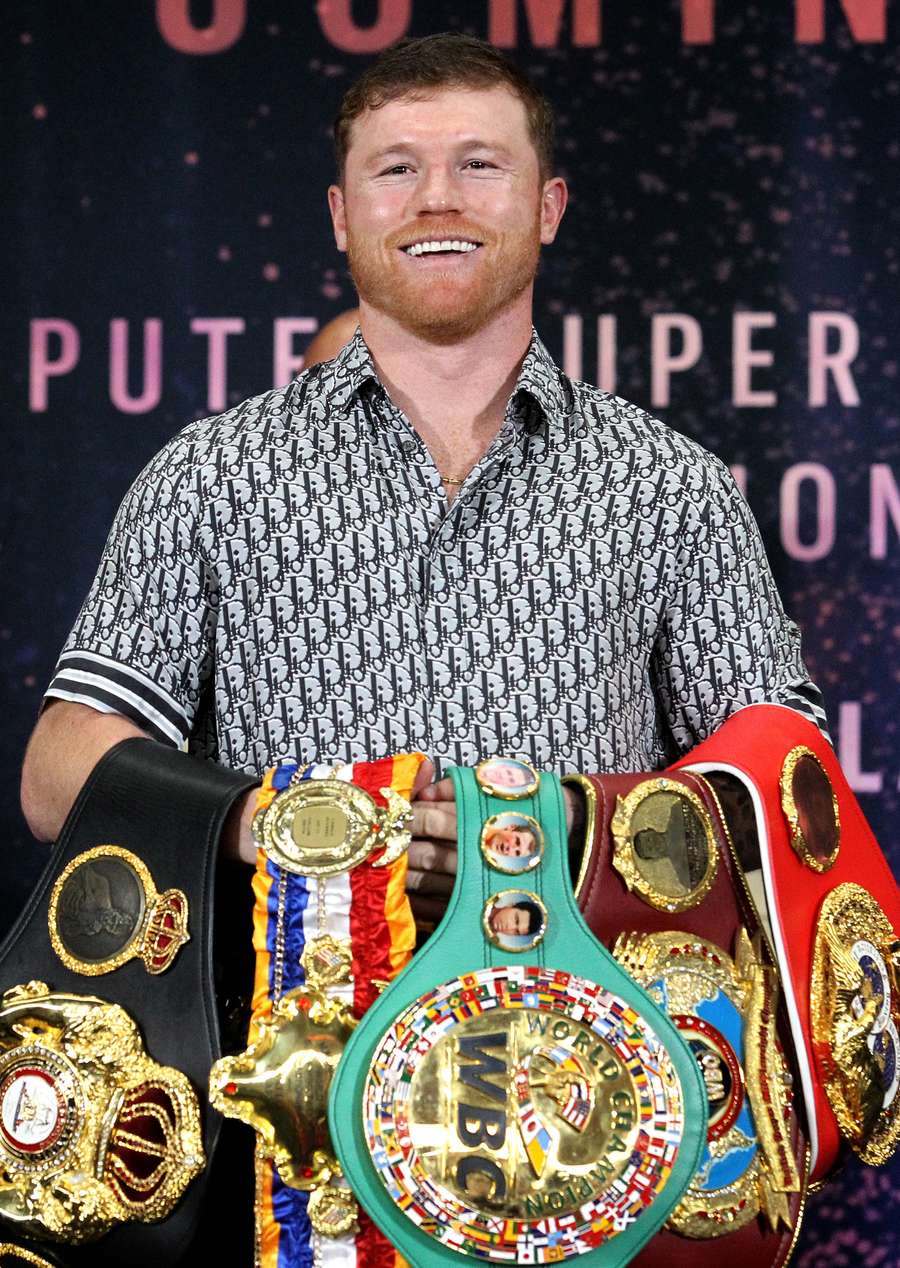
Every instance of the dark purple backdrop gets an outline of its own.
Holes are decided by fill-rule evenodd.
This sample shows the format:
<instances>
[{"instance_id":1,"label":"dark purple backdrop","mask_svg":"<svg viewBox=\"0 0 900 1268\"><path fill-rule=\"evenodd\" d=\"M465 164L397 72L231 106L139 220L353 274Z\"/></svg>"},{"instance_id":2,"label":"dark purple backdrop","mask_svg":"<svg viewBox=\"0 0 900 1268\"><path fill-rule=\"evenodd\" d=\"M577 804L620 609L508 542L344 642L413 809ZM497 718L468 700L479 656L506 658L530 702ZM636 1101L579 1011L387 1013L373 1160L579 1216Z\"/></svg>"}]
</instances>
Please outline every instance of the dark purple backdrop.
<instances>
[{"instance_id":1,"label":"dark purple backdrop","mask_svg":"<svg viewBox=\"0 0 900 1268\"><path fill-rule=\"evenodd\" d=\"M897 340L900 17L881 0L733 0L573 1L323 0L318 4L253 0L61 3L8 0L2 12L5 172L13 200L2 310L5 453L0 528L2 677L8 713L1 740L0 811L5 847L0 927L8 923L45 854L28 836L16 803L19 758L56 656L86 588L116 505L143 461L185 422L271 386L278 326L284 372L315 329L355 300L330 234L323 191L331 176L329 125L342 91L380 45L396 36L460 27L506 45L544 85L561 114L560 169L571 184L572 202L558 242L547 254L538 290L537 328L569 370L611 386L645 406L734 464L763 530L786 605L804 629L808 665L824 689L842 760L896 871L900 860L893 838L900 756L897 719L898 417L894 405L900 362ZM798 1265L900 1264L900 1237L889 1214L900 1185L900 1165L877 1173L853 1165L810 1205Z\"/></svg>"}]
</instances>

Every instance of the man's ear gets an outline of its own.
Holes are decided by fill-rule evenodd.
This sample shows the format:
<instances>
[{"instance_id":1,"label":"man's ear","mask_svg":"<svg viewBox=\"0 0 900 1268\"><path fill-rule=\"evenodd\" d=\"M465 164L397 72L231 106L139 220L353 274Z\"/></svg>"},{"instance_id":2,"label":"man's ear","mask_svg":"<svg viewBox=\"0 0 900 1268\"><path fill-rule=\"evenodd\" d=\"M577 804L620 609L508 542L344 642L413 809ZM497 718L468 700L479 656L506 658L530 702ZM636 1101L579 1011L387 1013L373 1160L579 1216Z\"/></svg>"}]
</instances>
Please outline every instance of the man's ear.
<instances>
[{"instance_id":1,"label":"man's ear","mask_svg":"<svg viewBox=\"0 0 900 1268\"><path fill-rule=\"evenodd\" d=\"M554 241L561 220L565 211L568 199L568 191L565 181L559 176L544 182L541 199L541 244L548 245Z\"/></svg>"},{"instance_id":2,"label":"man's ear","mask_svg":"<svg viewBox=\"0 0 900 1268\"><path fill-rule=\"evenodd\" d=\"M328 187L328 201L333 227L336 245L339 251L346 251L347 242L345 208L343 191L339 185L334 184Z\"/></svg>"}]
</instances>

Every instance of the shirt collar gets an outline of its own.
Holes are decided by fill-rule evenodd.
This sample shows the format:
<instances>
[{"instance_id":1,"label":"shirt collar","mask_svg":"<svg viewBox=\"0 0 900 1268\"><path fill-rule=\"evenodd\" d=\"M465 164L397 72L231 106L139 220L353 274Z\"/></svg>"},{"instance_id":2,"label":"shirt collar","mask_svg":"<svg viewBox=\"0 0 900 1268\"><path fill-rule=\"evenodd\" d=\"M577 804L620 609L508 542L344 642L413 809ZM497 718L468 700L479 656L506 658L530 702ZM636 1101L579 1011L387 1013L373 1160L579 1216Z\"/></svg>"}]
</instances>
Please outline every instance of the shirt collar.
<instances>
[{"instance_id":1,"label":"shirt collar","mask_svg":"<svg viewBox=\"0 0 900 1268\"><path fill-rule=\"evenodd\" d=\"M534 329L512 396L513 401L522 393L531 397L539 406L549 422L560 420L570 412L572 394L569 382L556 365ZM355 333L336 357L322 367L320 384L331 405L336 408L346 408L354 396L369 382L380 383L370 352L358 327Z\"/></svg>"},{"instance_id":2,"label":"shirt collar","mask_svg":"<svg viewBox=\"0 0 900 1268\"><path fill-rule=\"evenodd\" d=\"M320 381L321 389L328 399L330 405L339 409L347 406L354 395L369 381L379 382L372 357L358 326L353 335L334 359L325 363L322 368Z\"/></svg>"}]
</instances>

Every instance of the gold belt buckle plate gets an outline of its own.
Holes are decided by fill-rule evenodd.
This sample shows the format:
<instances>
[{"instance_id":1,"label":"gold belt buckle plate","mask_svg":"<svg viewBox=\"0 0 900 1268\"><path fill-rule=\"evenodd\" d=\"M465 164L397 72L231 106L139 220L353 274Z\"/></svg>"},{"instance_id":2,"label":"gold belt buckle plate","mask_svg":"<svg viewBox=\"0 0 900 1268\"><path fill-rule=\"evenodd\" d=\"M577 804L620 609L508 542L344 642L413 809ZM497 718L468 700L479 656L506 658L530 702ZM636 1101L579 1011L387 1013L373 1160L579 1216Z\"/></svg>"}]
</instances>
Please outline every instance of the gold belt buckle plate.
<instances>
[{"instance_id":1,"label":"gold belt buckle plate","mask_svg":"<svg viewBox=\"0 0 900 1268\"><path fill-rule=\"evenodd\" d=\"M864 1162L879 1165L889 1160L900 1142L900 1040L900 942L884 911L868 891L855 883L843 883L830 892L821 905L815 937L810 990L813 1039L825 1072L824 1087L841 1131Z\"/></svg>"},{"instance_id":2,"label":"gold belt buckle plate","mask_svg":"<svg viewBox=\"0 0 900 1268\"><path fill-rule=\"evenodd\" d=\"M406 1008L384 1035L373 1055L363 1095L363 1117L370 1157L394 1201L417 1226L451 1250L496 1262L545 1262L584 1253L628 1226L668 1181L682 1134L684 1114L679 1084L667 1050L635 1011L613 993L571 973L529 966L506 966L477 970L441 985Z\"/></svg>"},{"instance_id":3,"label":"gold belt buckle plate","mask_svg":"<svg viewBox=\"0 0 900 1268\"><path fill-rule=\"evenodd\" d=\"M154 1062L146 1053L137 1027L122 1007L92 997L50 992L45 983L33 982L6 991L0 1003L0 1212L27 1236L72 1243L95 1239L126 1220L157 1221L167 1216L205 1163L198 1101L185 1074Z\"/></svg>"}]
</instances>

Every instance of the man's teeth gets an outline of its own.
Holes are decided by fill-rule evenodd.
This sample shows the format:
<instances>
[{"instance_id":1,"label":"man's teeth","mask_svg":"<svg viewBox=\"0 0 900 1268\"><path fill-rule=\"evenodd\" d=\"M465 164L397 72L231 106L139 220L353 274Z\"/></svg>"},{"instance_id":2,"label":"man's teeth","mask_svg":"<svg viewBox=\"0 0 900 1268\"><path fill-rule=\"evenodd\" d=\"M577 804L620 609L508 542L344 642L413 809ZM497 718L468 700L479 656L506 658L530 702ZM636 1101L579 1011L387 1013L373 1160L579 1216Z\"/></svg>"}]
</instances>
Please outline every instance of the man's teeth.
<instances>
[{"instance_id":1,"label":"man's teeth","mask_svg":"<svg viewBox=\"0 0 900 1268\"><path fill-rule=\"evenodd\" d=\"M468 253L475 250L478 244L474 242L455 240L441 240L416 243L403 249L409 256L417 256L428 253L446 252L450 251L455 252Z\"/></svg>"}]
</instances>

